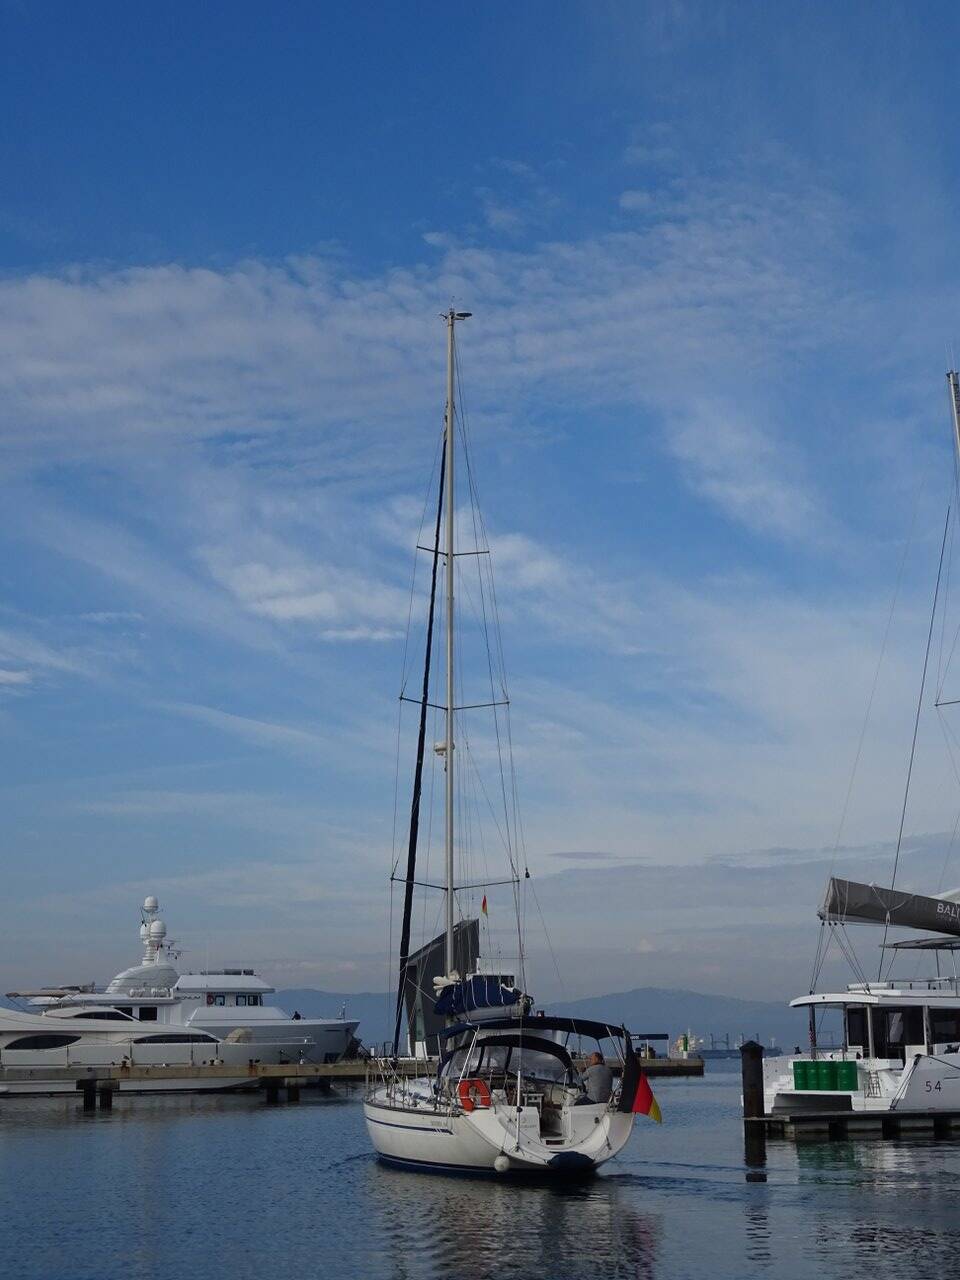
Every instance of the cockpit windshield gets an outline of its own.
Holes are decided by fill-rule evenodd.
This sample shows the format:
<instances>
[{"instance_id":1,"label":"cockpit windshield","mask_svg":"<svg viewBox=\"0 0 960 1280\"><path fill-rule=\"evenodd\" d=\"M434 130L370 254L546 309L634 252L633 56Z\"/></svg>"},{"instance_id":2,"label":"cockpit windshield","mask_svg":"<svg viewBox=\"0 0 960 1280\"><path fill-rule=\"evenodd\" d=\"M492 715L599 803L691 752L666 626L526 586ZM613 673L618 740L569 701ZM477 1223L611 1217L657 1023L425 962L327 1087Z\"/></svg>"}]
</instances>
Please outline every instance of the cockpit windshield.
<instances>
[{"instance_id":1,"label":"cockpit windshield","mask_svg":"<svg viewBox=\"0 0 960 1280\"><path fill-rule=\"evenodd\" d=\"M465 1078L471 1076L522 1076L527 1079L553 1083L573 1083L575 1074L572 1062L566 1050L556 1043L530 1037L509 1037L500 1036L476 1040L470 1045L455 1049L441 1064L441 1074L447 1078Z\"/></svg>"}]
</instances>

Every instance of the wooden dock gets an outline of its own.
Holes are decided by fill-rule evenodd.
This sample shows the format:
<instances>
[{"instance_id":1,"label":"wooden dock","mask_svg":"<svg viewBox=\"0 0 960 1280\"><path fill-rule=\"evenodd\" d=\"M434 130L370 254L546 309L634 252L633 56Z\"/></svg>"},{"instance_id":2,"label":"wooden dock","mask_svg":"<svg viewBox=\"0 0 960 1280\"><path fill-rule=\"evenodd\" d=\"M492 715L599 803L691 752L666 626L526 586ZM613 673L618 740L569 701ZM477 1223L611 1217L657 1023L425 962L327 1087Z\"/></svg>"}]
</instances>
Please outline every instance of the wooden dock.
<instances>
[{"instance_id":1,"label":"wooden dock","mask_svg":"<svg viewBox=\"0 0 960 1280\"><path fill-rule=\"evenodd\" d=\"M134 1084L138 1087L125 1092L126 1097L150 1092L152 1083L158 1092L167 1092L170 1081L197 1081L197 1092L217 1091L219 1081L223 1090L260 1089L268 1103L278 1103L282 1090L289 1102L299 1101L301 1087L329 1092L334 1085L352 1087L365 1083L369 1076L378 1075L383 1060L350 1059L330 1064L268 1064L252 1061L245 1067L226 1064L34 1068L30 1067L0 1067L0 1099L60 1096L75 1091L82 1096L85 1109L109 1109L122 1084ZM678 1077L703 1076L704 1065L702 1059L660 1059L644 1060L644 1070L649 1077ZM409 1078L437 1072L437 1059L401 1059L389 1065L390 1075ZM34 1085L35 1092L18 1092L15 1086Z\"/></svg>"}]
</instances>

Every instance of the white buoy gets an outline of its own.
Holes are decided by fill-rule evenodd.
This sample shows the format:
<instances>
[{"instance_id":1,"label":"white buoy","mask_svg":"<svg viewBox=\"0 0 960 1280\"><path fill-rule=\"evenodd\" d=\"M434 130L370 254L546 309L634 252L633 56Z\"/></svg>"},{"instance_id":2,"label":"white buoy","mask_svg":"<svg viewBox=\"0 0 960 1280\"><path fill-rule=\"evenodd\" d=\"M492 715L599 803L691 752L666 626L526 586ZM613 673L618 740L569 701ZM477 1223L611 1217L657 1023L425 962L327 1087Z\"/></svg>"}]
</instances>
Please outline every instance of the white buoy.
<instances>
[{"instance_id":1,"label":"white buoy","mask_svg":"<svg viewBox=\"0 0 960 1280\"><path fill-rule=\"evenodd\" d=\"M499 1154L494 1161L494 1168L499 1173L503 1173L509 1170L510 1166L510 1162L509 1158L502 1154Z\"/></svg>"}]
</instances>

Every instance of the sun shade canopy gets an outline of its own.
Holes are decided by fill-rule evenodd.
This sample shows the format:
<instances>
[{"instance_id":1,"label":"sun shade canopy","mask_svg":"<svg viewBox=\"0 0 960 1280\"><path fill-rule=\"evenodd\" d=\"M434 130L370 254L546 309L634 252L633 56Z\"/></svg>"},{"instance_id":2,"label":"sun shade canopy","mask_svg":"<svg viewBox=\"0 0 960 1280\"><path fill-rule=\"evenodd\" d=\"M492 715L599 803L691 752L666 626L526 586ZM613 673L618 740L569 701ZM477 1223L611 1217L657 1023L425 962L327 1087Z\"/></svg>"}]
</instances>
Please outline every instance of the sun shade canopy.
<instances>
[{"instance_id":1,"label":"sun shade canopy","mask_svg":"<svg viewBox=\"0 0 960 1280\"><path fill-rule=\"evenodd\" d=\"M544 1031L559 1032L590 1037L599 1040L606 1038L624 1038L624 1028L619 1025L585 1019L544 1015L523 1019L515 1018L488 1020L477 1023L463 1022L447 1028L439 1033L443 1039L470 1031L510 1031L535 1035ZM632 1033L633 1039L644 1040L669 1040L668 1033L645 1033Z\"/></svg>"}]
</instances>

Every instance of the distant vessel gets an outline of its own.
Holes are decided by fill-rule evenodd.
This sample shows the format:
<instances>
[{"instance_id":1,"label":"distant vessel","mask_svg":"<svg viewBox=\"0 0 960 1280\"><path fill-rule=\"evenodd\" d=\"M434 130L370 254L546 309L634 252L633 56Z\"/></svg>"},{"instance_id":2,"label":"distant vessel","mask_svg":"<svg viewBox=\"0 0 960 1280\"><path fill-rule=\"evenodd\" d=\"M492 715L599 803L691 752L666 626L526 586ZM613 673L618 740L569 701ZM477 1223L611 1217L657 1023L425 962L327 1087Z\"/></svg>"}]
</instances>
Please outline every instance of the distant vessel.
<instances>
[{"instance_id":1,"label":"distant vessel","mask_svg":"<svg viewBox=\"0 0 960 1280\"><path fill-rule=\"evenodd\" d=\"M694 1058L705 1060L740 1060L740 1049L746 1038L741 1032L732 1045L729 1033L721 1037L713 1033L709 1035L709 1046L704 1038L698 1036L689 1029L677 1037L672 1046L672 1055L681 1059ZM766 1055L777 1055L782 1051L772 1038L770 1045L763 1048ZM757 1035L757 1042L762 1043Z\"/></svg>"},{"instance_id":2,"label":"distant vessel","mask_svg":"<svg viewBox=\"0 0 960 1280\"><path fill-rule=\"evenodd\" d=\"M955 961L960 947L960 890L931 896L906 892L895 887L913 760L911 750L891 887L860 883L831 876L819 913L822 923L815 974L810 993L791 1001L792 1007L809 1010L810 1051L763 1061L764 1106L769 1115L807 1112L960 1112L960 984ZM858 980L842 990L818 991L815 984L828 948L835 938ZM877 980L870 980L847 931L849 925L870 925L883 928ZM921 712L951 513L947 513L914 731L914 747ZM817 1014L830 1009L842 1019L842 1047L825 1050L818 1042ZM948 375L954 443L960 460L960 376L953 370ZM913 961L914 976L897 978L889 971L896 961ZM889 929L908 929L915 935L887 942ZM919 963L930 958L934 972L919 977ZM943 698L939 689L935 705L942 708L957 702ZM950 666L949 658L938 676L941 690Z\"/></svg>"},{"instance_id":3,"label":"distant vessel","mask_svg":"<svg viewBox=\"0 0 960 1280\"><path fill-rule=\"evenodd\" d=\"M509 840L504 839L510 874L504 879L464 876L473 817L459 790L477 765L458 714L481 704L495 708L508 705L504 681L490 669L489 701L459 696L453 660L460 651L454 612L455 569L459 556L490 557L487 546L455 547L454 457L459 414L455 407L455 325L468 316L451 308L447 315L447 390L441 474L432 555L432 575L418 741L400 946L400 973L394 1051L399 1049L401 1012L410 963L410 929L413 888L424 881L444 893L443 967L433 979L433 1011L447 1022L435 1035L440 1055L439 1071L419 1079L403 1079L388 1059L381 1062L382 1079L365 1096L364 1113L372 1144L382 1158L406 1168L478 1173L564 1173L589 1171L618 1154L630 1137L639 1094L649 1092L629 1035L620 1027L586 1020L531 1015L531 999L523 993L522 882ZM481 914L487 914L487 888L498 883L512 886L519 949L518 988L499 965L494 973L460 969L456 916L457 892L484 890ZM444 769L443 882L434 885L416 869L417 835L428 708L442 713L445 738L434 748ZM572 1057L585 1037L592 1045L611 1040L624 1065L619 1096L607 1069L605 1085L587 1093ZM444 706L435 707L430 698L430 661L438 570L442 558L444 568L446 679ZM504 812L497 818L501 836L516 820L516 790L508 780L503 785ZM501 650L485 633L487 663ZM496 720L497 758L502 762L510 747L501 743ZM651 1093L641 1107L658 1115ZM455 825L455 800L461 805L462 829ZM410 1041L421 1043L421 1030L414 1026ZM467 472L471 501L474 495L468 457ZM474 509L474 535L483 525Z\"/></svg>"},{"instance_id":4,"label":"distant vessel","mask_svg":"<svg viewBox=\"0 0 960 1280\"><path fill-rule=\"evenodd\" d=\"M145 950L139 963L118 973L102 991L69 986L8 994L29 1001L30 1008L41 1008L45 1018L116 1019L156 1024L158 1029L203 1033L217 1040L245 1046L245 1061L251 1057L267 1063L288 1062L332 1063L342 1058L353 1042L358 1023L342 1017L334 1019L304 1018L263 1001L275 991L249 968L227 968L181 973L175 964L179 954L167 938L166 923L160 918L157 898L151 895L145 898L141 912L140 938Z\"/></svg>"}]
</instances>

